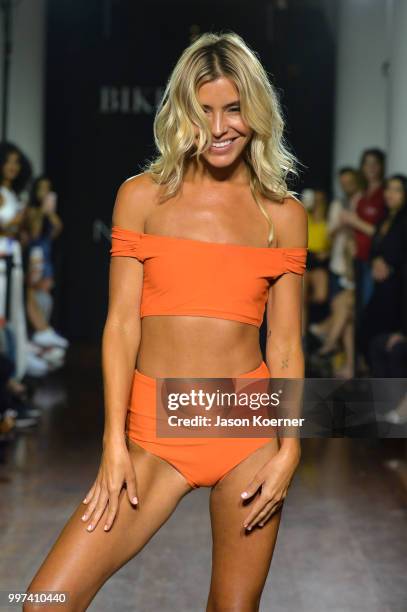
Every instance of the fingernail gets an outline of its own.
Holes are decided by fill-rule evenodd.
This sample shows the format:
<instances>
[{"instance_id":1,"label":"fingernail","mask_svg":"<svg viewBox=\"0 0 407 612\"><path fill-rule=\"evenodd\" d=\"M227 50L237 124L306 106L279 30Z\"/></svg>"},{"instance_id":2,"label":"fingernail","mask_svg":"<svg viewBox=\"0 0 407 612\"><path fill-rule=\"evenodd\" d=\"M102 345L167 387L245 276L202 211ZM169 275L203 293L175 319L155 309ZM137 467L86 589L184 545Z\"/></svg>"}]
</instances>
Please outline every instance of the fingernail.
<instances>
[{"instance_id":1,"label":"fingernail","mask_svg":"<svg viewBox=\"0 0 407 612\"><path fill-rule=\"evenodd\" d=\"M253 528L250 526L246 528L248 529L247 530L249 531Z\"/></svg>"},{"instance_id":2,"label":"fingernail","mask_svg":"<svg viewBox=\"0 0 407 612\"><path fill-rule=\"evenodd\" d=\"M105 532L106 531L108 530L108 526L106 524L104 527Z\"/></svg>"},{"instance_id":3,"label":"fingernail","mask_svg":"<svg viewBox=\"0 0 407 612\"><path fill-rule=\"evenodd\" d=\"M133 497L132 499L132 503L134 504L138 504L138 501L137 497Z\"/></svg>"},{"instance_id":4,"label":"fingernail","mask_svg":"<svg viewBox=\"0 0 407 612\"><path fill-rule=\"evenodd\" d=\"M82 517L82 520L85 521L86 521L87 517L87 516L85 513Z\"/></svg>"},{"instance_id":5,"label":"fingernail","mask_svg":"<svg viewBox=\"0 0 407 612\"><path fill-rule=\"evenodd\" d=\"M85 497L83 501L83 503L87 503L87 498Z\"/></svg>"},{"instance_id":6,"label":"fingernail","mask_svg":"<svg viewBox=\"0 0 407 612\"><path fill-rule=\"evenodd\" d=\"M241 492L241 496L242 498L246 498L248 497L248 493L246 491L242 493Z\"/></svg>"},{"instance_id":7,"label":"fingernail","mask_svg":"<svg viewBox=\"0 0 407 612\"><path fill-rule=\"evenodd\" d=\"M93 527L92 525L89 525L87 528L88 531L91 531Z\"/></svg>"}]
</instances>

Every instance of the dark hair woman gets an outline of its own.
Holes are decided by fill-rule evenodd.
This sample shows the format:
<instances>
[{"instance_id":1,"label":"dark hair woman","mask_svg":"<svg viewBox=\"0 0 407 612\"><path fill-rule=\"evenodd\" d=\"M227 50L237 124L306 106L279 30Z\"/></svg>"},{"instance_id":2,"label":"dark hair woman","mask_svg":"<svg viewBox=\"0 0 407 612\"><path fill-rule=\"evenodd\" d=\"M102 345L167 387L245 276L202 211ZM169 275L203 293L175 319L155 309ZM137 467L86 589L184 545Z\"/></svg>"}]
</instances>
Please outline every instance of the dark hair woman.
<instances>
[{"instance_id":1,"label":"dark hair woman","mask_svg":"<svg viewBox=\"0 0 407 612\"><path fill-rule=\"evenodd\" d=\"M56 355L53 365L63 365L63 349L67 348L69 344L66 338L57 333L50 323L53 305L52 290L54 286L54 272L52 248L53 242L61 233L63 224L56 210L57 204L57 195L54 191L51 179L46 174L36 178L31 189L29 202L25 212L23 227L24 240L26 245L26 251L27 317L33 331L31 341L42 347L59 347L60 353Z\"/></svg>"},{"instance_id":2,"label":"dark hair woman","mask_svg":"<svg viewBox=\"0 0 407 612\"><path fill-rule=\"evenodd\" d=\"M406 259L406 238L405 233L407 209L407 177L400 174L394 174L385 181L384 195L386 206L386 214L373 235L369 260L374 283L372 295L362 314L360 329L357 338L358 345L369 363L369 347L373 338L382 333L390 333L400 330L402 322L402 275L403 265Z\"/></svg>"},{"instance_id":3,"label":"dark hair woman","mask_svg":"<svg viewBox=\"0 0 407 612\"><path fill-rule=\"evenodd\" d=\"M27 158L17 146L11 143L0 143L0 235L17 236L23 217L24 204L19 199L20 193L26 188L31 178L31 165Z\"/></svg>"}]
</instances>

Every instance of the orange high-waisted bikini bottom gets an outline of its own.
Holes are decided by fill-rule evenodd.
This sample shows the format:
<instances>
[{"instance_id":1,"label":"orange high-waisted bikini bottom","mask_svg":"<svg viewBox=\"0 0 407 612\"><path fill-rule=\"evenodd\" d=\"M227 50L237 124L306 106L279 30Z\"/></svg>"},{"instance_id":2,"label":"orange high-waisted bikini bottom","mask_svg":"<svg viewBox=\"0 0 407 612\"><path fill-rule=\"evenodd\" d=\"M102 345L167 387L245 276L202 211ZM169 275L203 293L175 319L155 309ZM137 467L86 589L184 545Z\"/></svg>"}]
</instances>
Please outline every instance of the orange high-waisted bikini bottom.
<instances>
[{"instance_id":1,"label":"orange high-waisted bikini bottom","mask_svg":"<svg viewBox=\"0 0 407 612\"><path fill-rule=\"evenodd\" d=\"M269 442L273 438L198 438L172 438L156 437L156 379L142 373L136 369L134 375L131 394L131 400L126 423L126 434L129 440L169 463L180 472L192 487L213 486L235 466L257 449ZM257 368L235 378L270 378L270 372L264 360Z\"/></svg>"}]
</instances>

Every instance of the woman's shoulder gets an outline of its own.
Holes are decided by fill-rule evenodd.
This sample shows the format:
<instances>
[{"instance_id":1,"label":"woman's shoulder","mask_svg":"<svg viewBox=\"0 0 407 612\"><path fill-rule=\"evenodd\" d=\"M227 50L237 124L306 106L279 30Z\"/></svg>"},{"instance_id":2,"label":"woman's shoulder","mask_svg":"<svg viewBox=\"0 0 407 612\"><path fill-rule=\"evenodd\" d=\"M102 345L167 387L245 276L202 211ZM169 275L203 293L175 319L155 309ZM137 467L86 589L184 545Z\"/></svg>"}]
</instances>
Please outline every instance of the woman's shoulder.
<instances>
[{"instance_id":1,"label":"woman's shoulder","mask_svg":"<svg viewBox=\"0 0 407 612\"><path fill-rule=\"evenodd\" d=\"M308 236L308 217L307 212L302 202L292 194L288 194L284 199L279 202L275 201L270 201L268 205L269 209L270 215L276 227L276 231L279 246L286 247L306 247Z\"/></svg>"},{"instance_id":2,"label":"woman's shoulder","mask_svg":"<svg viewBox=\"0 0 407 612\"><path fill-rule=\"evenodd\" d=\"M122 182L117 191L112 217L113 225L124 227L138 231L143 231L145 220L157 203L159 192L159 185L153 181L150 173L146 172L132 176Z\"/></svg>"},{"instance_id":3,"label":"woman's shoulder","mask_svg":"<svg viewBox=\"0 0 407 612\"><path fill-rule=\"evenodd\" d=\"M142 172L126 179L120 184L117 194L124 195L127 197L136 197L138 198L143 197L147 198L155 195L159 187L153 180L151 173L147 172Z\"/></svg>"}]
</instances>

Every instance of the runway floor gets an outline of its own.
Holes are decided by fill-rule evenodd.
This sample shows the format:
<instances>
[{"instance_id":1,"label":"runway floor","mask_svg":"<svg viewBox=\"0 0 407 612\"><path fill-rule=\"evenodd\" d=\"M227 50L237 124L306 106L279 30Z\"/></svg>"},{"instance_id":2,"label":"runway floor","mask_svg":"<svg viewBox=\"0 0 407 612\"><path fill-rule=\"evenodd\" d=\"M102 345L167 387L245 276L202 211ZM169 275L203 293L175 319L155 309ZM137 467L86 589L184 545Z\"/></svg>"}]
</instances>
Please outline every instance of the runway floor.
<instances>
[{"instance_id":1,"label":"runway floor","mask_svg":"<svg viewBox=\"0 0 407 612\"><path fill-rule=\"evenodd\" d=\"M261 612L405 612L407 605L406 563L407 543L406 499L403 492L387 463L402 453L400 440L303 439L303 458L290 488L284 508L274 556L262 601ZM79 347L71 350L68 365L39 384L35 398L43 413L36 428L18 434L8 447L0 465L0 590L24 590L69 516L87 491L95 476L98 465L103 417L99 352L93 348ZM122 612L204 612L210 575L210 527L207 507L208 489L199 489L186 496L168 522L141 552L106 583L88 609L94 612L107 612L113 609Z\"/></svg>"}]
</instances>

